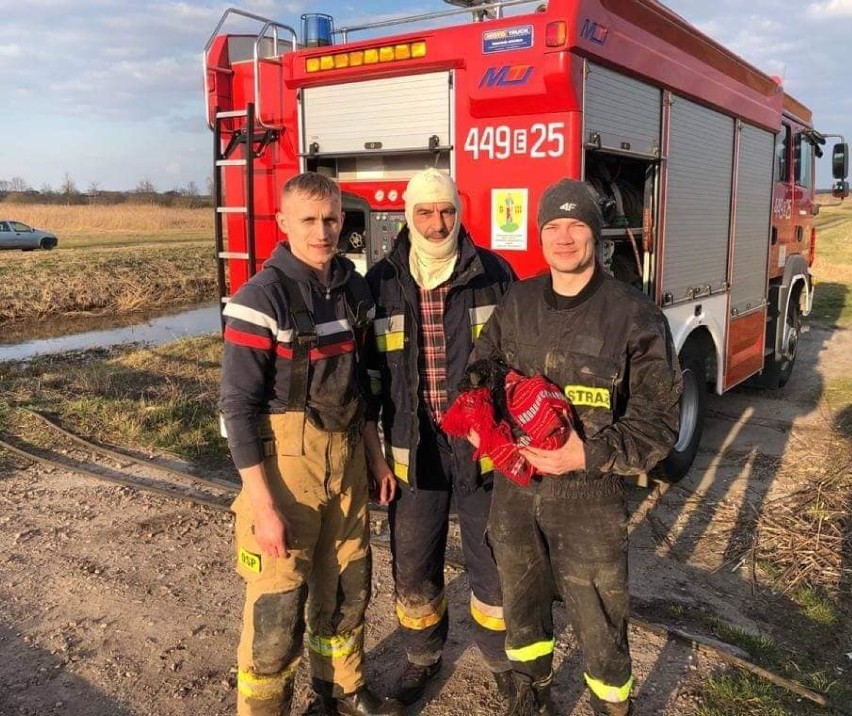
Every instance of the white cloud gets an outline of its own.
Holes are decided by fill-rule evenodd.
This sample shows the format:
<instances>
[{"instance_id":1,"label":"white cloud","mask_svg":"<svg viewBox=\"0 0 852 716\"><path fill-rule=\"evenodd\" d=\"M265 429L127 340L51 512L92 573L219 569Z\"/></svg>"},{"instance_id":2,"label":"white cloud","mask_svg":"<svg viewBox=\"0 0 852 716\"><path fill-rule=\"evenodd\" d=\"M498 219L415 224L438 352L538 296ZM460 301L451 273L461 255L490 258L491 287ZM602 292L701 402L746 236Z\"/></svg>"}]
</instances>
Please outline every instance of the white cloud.
<instances>
[{"instance_id":1,"label":"white cloud","mask_svg":"<svg viewBox=\"0 0 852 716\"><path fill-rule=\"evenodd\" d=\"M815 2L808 5L807 12L810 17L821 19L829 19L839 17L852 17L852 0L828 0L824 2Z\"/></svg>"},{"instance_id":2,"label":"white cloud","mask_svg":"<svg viewBox=\"0 0 852 716\"><path fill-rule=\"evenodd\" d=\"M23 52L21 45L14 43L12 44L0 45L0 59L7 58L16 58L22 56Z\"/></svg>"}]
</instances>

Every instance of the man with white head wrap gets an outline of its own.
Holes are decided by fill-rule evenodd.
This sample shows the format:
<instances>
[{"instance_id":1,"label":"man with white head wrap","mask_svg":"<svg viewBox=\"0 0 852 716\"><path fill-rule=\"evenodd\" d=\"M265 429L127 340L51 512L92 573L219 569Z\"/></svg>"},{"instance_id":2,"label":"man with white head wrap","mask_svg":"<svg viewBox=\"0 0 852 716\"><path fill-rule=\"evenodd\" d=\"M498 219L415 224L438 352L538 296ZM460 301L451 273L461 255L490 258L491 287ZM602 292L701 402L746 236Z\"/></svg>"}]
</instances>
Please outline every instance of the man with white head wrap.
<instances>
[{"instance_id":1,"label":"man with white head wrap","mask_svg":"<svg viewBox=\"0 0 852 716\"><path fill-rule=\"evenodd\" d=\"M389 255L370 270L366 276L377 307L374 364L369 366L372 395L365 432L369 467L378 481L392 474L401 488L389 511L397 614L408 659L394 696L408 705L421 698L429 681L439 672L448 626L443 574L450 502L455 499L471 593L470 607L475 639L502 695L508 696L513 686L504 647L505 629L499 583L492 553L484 537L490 505L493 467L486 461L474 462L468 441L447 437L439 427L444 413L455 397L477 334L515 277L506 260L474 244L460 220L461 202L454 182L443 172L428 168L412 177L404 194L407 225L400 232ZM378 437L377 422L381 414L385 442L384 454Z\"/></svg>"},{"instance_id":2,"label":"man with white head wrap","mask_svg":"<svg viewBox=\"0 0 852 716\"><path fill-rule=\"evenodd\" d=\"M420 288L431 290L449 279L458 257L458 238L461 226L456 216L461 208L456 186L448 176L435 169L427 169L414 176L410 181L405 192L405 213L411 244L409 267L413 278Z\"/></svg>"}]
</instances>

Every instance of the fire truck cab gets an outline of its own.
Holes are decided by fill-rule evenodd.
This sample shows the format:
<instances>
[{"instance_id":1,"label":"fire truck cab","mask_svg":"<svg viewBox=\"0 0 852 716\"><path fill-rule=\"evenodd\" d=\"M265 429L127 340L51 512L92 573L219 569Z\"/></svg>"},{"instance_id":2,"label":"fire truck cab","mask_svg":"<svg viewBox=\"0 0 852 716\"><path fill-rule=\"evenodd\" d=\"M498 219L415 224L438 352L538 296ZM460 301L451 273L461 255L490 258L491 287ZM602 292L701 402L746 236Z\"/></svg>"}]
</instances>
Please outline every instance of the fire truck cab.
<instances>
[{"instance_id":1,"label":"fire truck cab","mask_svg":"<svg viewBox=\"0 0 852 716\"><path fill-rule=\"evenodd\" d=\"M453 175L461 192L464 222L477 243L501 253L523 278L545 268L535 225L535 207L545 187L561 177L584 179L598 190L607 223L597 254L607 271L653 297L668 318L685 377L680 437L662 470L673 481L685 475L699 447L707 386L720 394L752 377L767 385L784 386L795 362L802 317L809 315L813 300L815 164L827 137L814 129L810 110L784 92L779 79L763 74L655 0L513 0L485 5L453 0L467 7L337 30L328 15L303 15L302 33L265 18L229 9L212 35L204 53L207 120L214 133L217 246L222 300L254 273L282 237L274 221L279 191L289 177L309 169L335 177L343 191L346 220L339 248L367 267L385 256L404 220L402 193L411 174L432 165ZM841 137L833 150L834 196L847 196L847 148ZM225 23L240 17L261 26L251 34L224 34ZM377 36L392 25L403 32Z\"/></svg>"}]
</instances>

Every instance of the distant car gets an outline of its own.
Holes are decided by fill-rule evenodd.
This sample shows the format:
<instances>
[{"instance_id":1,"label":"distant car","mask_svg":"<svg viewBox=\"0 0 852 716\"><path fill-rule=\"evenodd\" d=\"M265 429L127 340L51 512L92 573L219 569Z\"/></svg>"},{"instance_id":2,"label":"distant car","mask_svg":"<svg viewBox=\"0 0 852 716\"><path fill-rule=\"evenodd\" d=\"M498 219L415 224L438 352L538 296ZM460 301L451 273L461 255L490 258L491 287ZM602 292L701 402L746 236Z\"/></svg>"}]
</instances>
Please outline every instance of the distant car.
<instances>
[{"instance_id":1,"label":"distant car","mask_svg":"<svg viewBox=\"0 0 852 716\"><path fill-rule=\"evenodd\" d=\"M25 250L42 249L49 250L55 248L58 243L57 237L52 233L30 227L18 221L0 219L0 249L18 249Z\"/></svg>"}]
</instances>

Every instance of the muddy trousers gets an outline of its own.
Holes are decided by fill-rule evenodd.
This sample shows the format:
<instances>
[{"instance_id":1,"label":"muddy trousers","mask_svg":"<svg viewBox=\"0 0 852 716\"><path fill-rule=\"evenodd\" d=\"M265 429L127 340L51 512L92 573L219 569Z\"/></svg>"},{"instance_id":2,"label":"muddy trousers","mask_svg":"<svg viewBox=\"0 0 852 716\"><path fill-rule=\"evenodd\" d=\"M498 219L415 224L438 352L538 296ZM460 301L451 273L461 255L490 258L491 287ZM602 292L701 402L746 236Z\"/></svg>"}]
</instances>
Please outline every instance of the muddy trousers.
<instances>
[{"instance_id":1,"label":"muddy trousers","mask_svg":"<svg viewBox=\"0 0 852 716\"><path fill-rule=\"evenodd\" d=\"M490 484L472 491L465 486L453 484L453 455L446 439L428 424L421 429L421 440L417 453L417 491L402 483L399 498L390 505L389 516L396 596L396 611L408 660L419 665L433 665L441 656L447 637L449 624L444 578L444 566L451 500L455 498L464 559L471 591L470 607L474 638L488 667L495 672L511 669L505 654L505 627L499 581L493 556L485 538L491 495Z\"/></svg>"},{"instance_id":2,"label":"muddy trousers","mask_svg":"<svg viewBox=\"0 0 852 716\"><path fill-rule=\"evenodd\" d=\"M594 696L603 701L617 703L627 701L633 683L627 637L627 622L629 615L627 569L627 520L626 505L622 497L607 498L603 501L582 501L558 496L558 483L548 478L522 489L498 474L495 483L488 533L500 573L507 629L506 650L514 670L536 682L546 683L551 674L554 645L552 602L560 597L565 603L574 632L583 652L585 680Z\"/></svg>"},{"instance_id":3,"label":"muddy trousers","mask_svg":"<svg viewBox=\"0 0 852 716\"><path fill-rule=\"evenodd\" d=\"M324 433L306 422L303 456L275 455L281 442L275 439L283 426L272 415L271 438L264 440L265 468L276 503L286 519L290 558L273 558L261 553L254 537L252 515L245 491L239 495L232 508L236 515L236 542L237 570L247 583L243 627L238 652L238 715L243 716L283 716L288 715L295 672L307 640L314 689L320 694L337 698L354 692L363 685L363 627L365 610L370 597L371 569L368 535L368 490L364 451L360 433Z\"/></svg>"}]
</instances>

